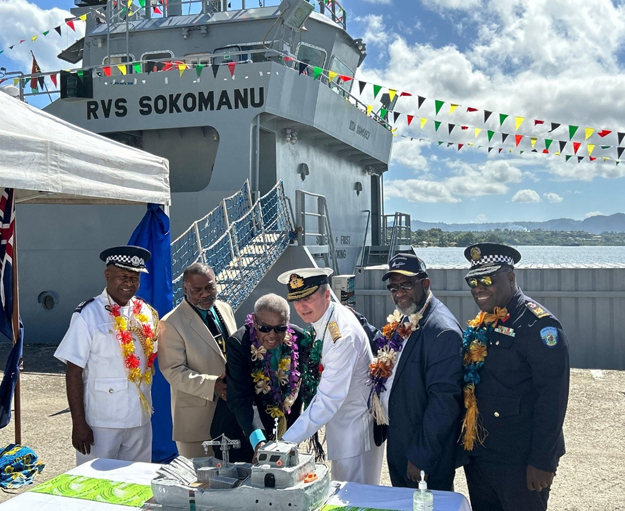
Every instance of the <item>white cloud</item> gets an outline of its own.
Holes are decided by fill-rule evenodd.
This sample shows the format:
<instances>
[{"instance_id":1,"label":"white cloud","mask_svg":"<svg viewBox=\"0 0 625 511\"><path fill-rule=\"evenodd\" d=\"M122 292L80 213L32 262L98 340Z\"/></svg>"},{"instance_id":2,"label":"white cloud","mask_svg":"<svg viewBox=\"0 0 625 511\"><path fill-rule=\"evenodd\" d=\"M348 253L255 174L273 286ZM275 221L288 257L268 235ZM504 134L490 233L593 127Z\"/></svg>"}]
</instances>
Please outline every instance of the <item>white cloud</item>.
<instances>
[{"instance_id":1,"label":"white cloud","mask_svg":"<svg viewBox=\"0 0 625 511\"><path fill-rule=\"evenodd\" d=\"M475 220L477 224L478 223L485 223L489 221L487 216L484 214L478 214Z\"/></svg>"},{"instance_id":2,"label":"white cloud","mask_svg":"<svg viewBox=\"0 0 625 511\"><path fill-rule=\"evenodd\" d=\"M595 216L605 216L603 215L605 214L600 211L592 211L594 212L589 212L585 214L585 218L589 218Z\"/></svg>"},{"instance_id":3,"label":"white cloud","mask_svg":"<svg viewBox=\"0 0 625 511\"><path fill-rule=\"evenodd\" d=\"M408 180L397 180L385 182L384 187L385 199L392 198L403 198L411 202L424 202L428 203L439 202L453 203L460 202L460 199L454 197L443 183L416 179L410 179Z\"/></svg>"},{"instance_id":4,"label":"white cloud","mask_svg":"<svg viewBox=\"0 0 625 511\"><path fill-rule=\"evenodd\" d=\"M559 195L556 193L551 192L547 193L544 193L543 196L548 202L553 203L559 203L563 201L563 198Z\"/></svg>"},{"instance_id":5,"label":"white cloud","mask_svg":"<svg viewBox=\"0 0 625 511\"><path fill-rule=\"evenodd\" d=\"M365 24L365 29L362 38L368 46L369 45L383 47L388 44L389 38L386 27L383 20L383 16L371 14L363 17L357 17L355 21Z\"/></svg>"},{"instance_id":6,"label":"white cloud","mask_svg":"<svg viewBox=\"0 0 625 511\"><path fill-rule=\"evenodd\" d=\"M462 10L471 10L480 5L481 0L423 0L423 4L428 7L437 10L445 9Z\"/></svg>"},{"instance_id":7,"label":"white cloud","mask_svg":"<svg viewBox=\"0 0 625 511\"><path fill-rule=\"evenodd\" d=\"M541 201L540 197L536 191L529 189L519 190L513 197L512 200L513 202L524 203L535 203Z\"/></svg>"}]
</instances>

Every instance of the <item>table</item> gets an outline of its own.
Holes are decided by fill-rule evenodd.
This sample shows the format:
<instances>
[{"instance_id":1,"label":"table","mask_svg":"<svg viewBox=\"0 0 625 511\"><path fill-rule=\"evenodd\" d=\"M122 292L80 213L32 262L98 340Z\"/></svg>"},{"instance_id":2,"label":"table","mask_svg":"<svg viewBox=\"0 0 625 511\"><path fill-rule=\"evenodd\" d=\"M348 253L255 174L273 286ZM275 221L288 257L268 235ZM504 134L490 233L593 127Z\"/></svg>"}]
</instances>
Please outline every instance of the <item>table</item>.
<instances>
[{"instance_id":1,"label":"table","mask_svg":"<svg viewBox=\"0 0 625 511\"><path fill-rule=\"evenodd\" d=\"M399 511L412 511L412 497L414 490L406 488L396 488L381 486L371 486L351 483L342 483L337 493L329 499L326 506L350 507L363 507L377 509L389 509ZM22 511L32 509L40 509L66 511L123 511L140 510L141 508L38 493L30 491L21 494L0 505L0 511ZM79 466L67 472L68 475L76 475L119 482L149 485L160 465L107 459L96 459ZM472 511L465 497L458 493L433 491L436 511Z\"/></svg>"}]
</instances>

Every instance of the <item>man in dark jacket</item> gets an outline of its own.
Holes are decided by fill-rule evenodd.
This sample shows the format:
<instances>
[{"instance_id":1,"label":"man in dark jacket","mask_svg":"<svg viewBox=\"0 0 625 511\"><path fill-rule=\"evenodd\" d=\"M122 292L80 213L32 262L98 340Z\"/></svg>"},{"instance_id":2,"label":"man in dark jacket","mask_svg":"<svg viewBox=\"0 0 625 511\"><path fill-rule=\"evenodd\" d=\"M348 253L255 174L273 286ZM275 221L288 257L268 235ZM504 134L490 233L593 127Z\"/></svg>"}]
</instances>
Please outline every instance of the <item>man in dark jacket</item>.
<instances>
[{"instance_id":1,"label":"man in dark jacket","mask_svg":"<svg viewBox=\"0 0 625 511\"><path fill-rule=\"evenodd\" d=\"M462 367L462 331L457 321L445 305L435 298L430 290L430 283L424 262L414 254L397 254L390 262L388 272L383 276L397 309L378 338L378 356L374 364L392 360L391 375L373 385L374 400L378 400L388 420L387 460L393 486L417 487L421 469L425 472L429 488L449 491L453 490L454 470L454 456L458 436L461 409Z\"/></svg>"},{"instance_id":2,"label":"man in dark jacket","mask_svg":"<svg viewBox=\"0 0 625 511\"><path fill-rule=\"evenodd\" d=\"M275 439L276 423L278 439L299 416L302 408L300 373L308 358L302 342L306 335L299 327L289 324L290 309L287 300L275 294L267 294L257 300L254 307L254 313L248 316L245 326L236 331L227 341L226 346L228 362L226 368L228 391L228 404L255 453L268 439Z\"/></svg>"},{"instance_id":3,"label":"man in dark jacket","mask_svg":"<svg viewBox=\"0 0 625 511\"><path fill-rule=\"evenodd\" d=\"M483 243L467 247L464 255L471 263L471 269L465 277L481 313L469 323L464 340L465 364L465 380L464 399L467 410L463 423L462 449L468 458L465 470L473 511L546 511L549 493L559 459L565 453L562 429L567 406L569 386L569 359L567 338L558 320L541 305L524 295L515 282L514 266L522 257L514 247L492 243Z\"/></svg>"}]
</instances>

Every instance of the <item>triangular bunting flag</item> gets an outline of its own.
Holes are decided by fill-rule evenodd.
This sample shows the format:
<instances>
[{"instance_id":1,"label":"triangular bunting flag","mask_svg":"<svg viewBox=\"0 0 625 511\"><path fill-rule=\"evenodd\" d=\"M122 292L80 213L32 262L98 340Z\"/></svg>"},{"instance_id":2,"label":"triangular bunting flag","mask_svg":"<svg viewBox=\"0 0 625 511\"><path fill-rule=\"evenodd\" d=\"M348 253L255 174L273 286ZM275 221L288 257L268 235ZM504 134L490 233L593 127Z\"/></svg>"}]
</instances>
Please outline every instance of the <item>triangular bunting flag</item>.
<instances>
[{"instance_id":1,"label":"triangular bunting flag","mask_svg":"<svg viewBox=\"0 0 625 511\"><path fill-rule=\"evenodd\" d=\"M478 110L477 108L469 107L468 106L466 112L477 112Z\"/></svg>"},{"instance_id":2,"label":"triangular bunting flag","mask_svg":"<svg viewBox=\"0 0 625 511\"><path fill-rule=\"evenodd\" d=\"M396 95L397 91L392 89L389 89L389 99L391 103L394 99Z\"/></svg>"},{"instance_id":3,"label":"triangular bunting flag","mask_svg":"<svg viewBox=\"0 0 625 511\"><path fill-rule=\"evenodd\" d=\"M427 118L421 118L420 121L420 126L422 130L426 124L428 120Z\"/></svg>"},{"instance_id":4,"label":"triangular bunting flag","mask_svg":"<svg viewBox=\"0 0 625 511\"><path fill-rule=\"evenodd\" d=\"M444 104L444 101L436 100L435 101L435 111L436 115L438 114Z\"/></svg>"},{"instance_id":5,"label":"triangular bunting flag","mask_svg":"<svg viewBox=\"0 0 625 511\"><path fill-rule=\"evenodd\" d=\"M477 137L480 133L483 130L480 128L475 128L475 135L476 139Z\"/></svg>"},{"instance_id":6,"label":"triangular bunting flag","mask_svg":"<svg viewBox=\"0 0 625 511\"><path fill-rule=\"evenodd\" d=\"M537 141L537 137L530 137L531 145L532 150L534 148Z\"/></svg>"},{"instance_id":7,"label":"triangular bunting flag","mask_svg":"<svg viewBox=\"0 0 625 511\"><path fill-rule=\"evenodd\" d=\"M486 152L490 153L492 151L493 147L488 147L488 151Z\"/></svg>"},{"instance_id":8,"label":"triangular bunting flag","mask_svg":"<svg viewBox=\"0 0 625 511\"><path fill-rule=\"evenodd\" d=\"M544 149L543 152L545 154L549 154L549 153L548 149Z\"/></svg>"},{"instance_id":9,"label":"triangular bunting flag","mask_svg":"<svg viewBox=\"0 0 625 511\"><path fill-rule=\"evenodd\" d=\"M520 150L519 153L519 154L523 154L525 151L524 150Z\"/></svg>"},{"instance_id":10,"label":"triangular bunting flag","mask_svg":"<svg viewBox=\"0 0 625 511\"><path fill-rule=\"evenodd\" d=\"M494 135L494 131L490 130L487 130L488 140L490 142Z\"/></svg>"},{"instance_id":11,"label":"triangular bunting flag","mask_svg":"<svg viewBox=\"0 0 625 511\"><path fill-rule=\"evenodd\" d=\"M38 37L38 35L34 35L36 36L31 37L31 42L37 41L36 40Z\"/></svg>"},{"instance_id":12,"label":"triangular bunting flag","mask_svg":"<svg viewBox=\"0 0 625 511\"><path fill-rule=\"evenodd\" d=\"M408 96L411 97L412 95L411 93L405 92L401 92L400 95L400 97Z\"/></svg>"},{"instance_id":13,"label":"triangular bunting flag","mask_svg":"<svg viewBox=\"0 0 625 511\"><path fill-rule=\"evenodd\" d=\"M515 146L518 147L520 143L523 138L523 135L516 134L515 137Z\"/></svg>"},{"instance_id":14,"label":"triangular bunting flag","mask_svg":"<svg viewBox=\"0 0 625 511\"><path fill-rule=\"evenodd\" d=\"M229 69L231 76L232 77L234 77L234 73L236 65L236 62L228 62L227 65Z\"/></svg>"},{"instance_id":15,"label":"triangular bunting flag","mask_svg":"<svg viewBox=\"0 0 625 511\"><path fill-rule=\"evenodd\" d=\"M535 119L534 122L535 127L536 125L540 125L544 124L544 121L542 120Z\"/></svg>"},{"instance_id":16,"label":"triangular bunting flag","mask_svg":"<svg viewBox=\"0 0 625 511\"><path fill-rule=\"evenodd\" d=\"M172 70L173 68L172 62L165 62L161 70L162 72L166 72Z\"/></svg>"},{"instance_id":17,"label":"triangular bunting flag","mask_svg":"<svg viewBox=\"0 0 625 511\"><path fill-rule=\"evenodd\" d=\"M141 63L137 62L133 63L132 64L133 69L136 74L140 74L141 72Z\"/></svg>"},{"instance_id":18,"label":"triangular bunting flag","mask_svg":"<svg viewBox=\"0 0 625 511\"><path fill-rule=\"evenodd\" d=\"M604 162L609 160L611 158L607 157L602 157L602 158Z\"/></svg>"},{"instance_id":19,"label":"triangular bunting flag","mask_svg":"<svg viewBox=\"0 0 625 511\"><path fill-rule=\"evenodd\" d=\"M506 133L502 133L502 143L504 143L507 138L510 135Z\"/></svg>"},{"instance_id":20,"label":"triangular bunting flag","mask_svg":"<svg viewBox=\"0 0 625 511\"><path fill-rule=\"evenodd\" d=\"M620 159L622 155L622 154L625 149L624 147L617 147L617 157Z\"/></svg>"},{"instance_id":21,"label":"triangular bunting flag","mask_svg":"<svg viewBox=\"0 0 625 511\"><path fill-rule=\"evenodd\" d=\"M440 146L444 143L441 141L439 141L437 142L438 146Z\"/></svg>"},{"instance_id":22,"label":"triangular bunting flag","mask_svg":"<svg viewBox=\"0 0 625 511\"><path fill-rule=\"evenodd\" d=\"M435 125L435 131L438 131L439 127L440 127L441 123L440 121L434 121Z\"/></svg>"},{"instance_id":23,"label":"triangular bunting flag","mask_svg":"<svg viewBox=\"0 0 625 511\"><path fill-rule=\"evenodd\" d=\"M75 31L74 23L73 20L69 20L65 23L74 31Z\"/></svg>"},{"instance_id":24,"label":"triangular bunting flag","mask_svg":"<svg viewBox=\"0 0 625 511\"><path fill-rule=\"evenodd\" d=\"M162 12L158 6L154 6L153 8L153 12L158 14L162 14Z\"/></svg>"},{"instance_id":25,"label":"triangular bunting flag","mask_svg":"<svg viewBox=\"0 0 625 511\"><path fill-rule=\"evenodd\" d=\"M84 15L79 16L79 19L84 22L86 22L87 14L82 14Z\"/></svg>"},{"instance_id":26,"label":"triangular bunting flag","mask_svg":"<svg viewBox=\"0 0 625 511\"><path fill-rule=\"evenodd\" d=\"M54 30L59 34L60 37L61 35L61 27L59 26L55 27L54 26Z\"/></svg>"},{"instance_id":27,"label":"triangular bunting flag","mask_svg":"<svg viewBox=\"0 0 625 511\"><path fill-rule=\"evenodd\" d=\"M102 69L105 76L110 77L111 75L111 67L109 66L104 66Z\"/></svg>"},{"instance_id":28,"label":"triangular bunting flag","mask_svg":"<svg viewBox=\"0 0 625 511\"><path fill-rule=\"evenodd\" d=\"M396 123L401 114L398 112L393 112L394 117L394 121L392 122Z\"/></svg>"},{"instance_id":29,"label":"triangular bunting flag","mask_svg":"<svg viewBox=\"0 0 625 511\"><path fill-rule=\"evenodd\" d=\"M549 132L552 132L562 125L559 123L552 123L554 122L550 123L551 128L550 128Z\"/></svg>"},{"instance_id":30,"label":"triangular bunting flag","mask_svg":"<svg viewBox=\"0 0 625 511\"><path fill-rule=\"evenodd\" d=\"M459 143L458 146L458 151L462 148L464 144Z\"/></svg>"},{"instance_id":31,"label":"triangular bunting flag","mask_svg":"<svg viewBox=\"0 0 625 511\"><path fill-rule=\"evenodd\" d=\"M323 71L323 70L321 67L315 66L313 68L313 80L317 80L322 75Z\"/></svg>"},{"instance_id":32,"label":"triangular bunting flag","mask_svg":"<svg viewBox=\"0 0 625 511\"><path fill-rule=\"evenodd\" d=\"M50 75L50 78L55 87L57 87L57 75L58 74L54 73Z\"/></svg>"},{"instance_id":33,"label":"triangular bunting flag","mask_svg":"<svg viewBox=\"0 0 625 511\"><path fill-rule=\"evenodd\" d=\"M373 84L374 99L375 99L377 95L382 88L380 85Z\"/></svg>"},{"instance_id":34,"label":"triangular bunting flag","mask_svg":"<svg viewBox=\"0 0 625 511\"><path fill-rule=\"evenodd\" d=\"M127 74L127 70L126 65L122 64L120 64L116 66L123 76Z\"/></svg>"},{"instance_id":35,"label":"triangular bunting flag","mask_svg":"<svg viewBox=\"0 0 625 511\"><path fill-rule=\"evenodd\" d=\"M424 97L418 96L418 108L420 109L424 102L426 98Z\"/></svg>"},{"instance_id":36,"label":"triangular bunting flag","mask_svg":"<svg viewBox=\"0 0 625 511\"><path fill-rule=\"evenodd\" d=\"M49 30L45 31L44 30L43 35L46 36L49 34Z\"/></svg>"},{"instance_id":37,"label":"triangular bunting flag","mask_svg":"<svg viewBox=\"0 0 625 511\"><path fill-rule=\"evenodd\" d=\"M373 106L369 105L367 105L366 109L366 113L368 117L371 113L373 109Z\"/></svg>"},{"instance_id":38,"label":"triangular bunting flag","mask_svg":"<svg viewBox=\"0 0 625 511\"><path fill-rule=\"evenodd\" d=\"M593 151L594 151L595 145L596 144L588 144L587 147L588 152L589 156L591 156Z\"/></svg>"},{"instance_id":39,"label":"triangular bunting flag","mask_svg":"<svg viewBox=\"0 0 625 511\"><path fill-rule=\"evenodd\" d=\"M518 131L519 127L521 126L525 119L524 117L515 116L515 131Z\"/></svg>"},{"instance_id":40,"label":"triangular bunting flag","mask_svg":"<svg viewBox=\"0 0 625 511\"><path fill-rule=\"evenodd\" d=\"M597 133L598 136L602 138L608 135L613 132L610 130L606 130L604 129Z\"/></svg>"},{"instance_id":41,"label":"triangular bunting flag","mask_svg":"<svg viewBox=\"0 0 625 511\"><path fill-rule=\"evenodd\" d=\"M409 127L414 117L413 115L407 115L407 123Z\"/></svg>"},{"instance_id":42,"label":"triangular bunting flag","mask_svg":"<svg viewBox=\"0 0 625 511\"><path fill-rule=\"evenodd\" d=\"M449 147L453 145L453 143L451 142L447 142L447 147Z\"/></svg>"},{"instance_id":43,"label":"triangular bunting flag","mask_svg":"<svg viewBox=\"0 0 625 511\"><path fill-rule=\"evenodd\" d=\"M197 78L200 78L203 68L204 70L205 64L199 63L197 64L196 65L196 72Z\"/></svg>"},{"instance_id":44,"label":"triangular bunting flag","mask_svg":"<svg viewBox=\"0 0 625 511\"><path fill-rule=\"evenodd\" d=\"M354 79L353 78L353 77L345 75L339 75L339 78L344 82L348 82Z\"/></svg>"},{"instance_id":45,"label":"triangular bunting flag","mask_svg":"<svg viewBox=\"0 0 625 511\"><path fill-rule=\"evenodd\" d=\"M448 133L451 134L451 133L455 127L455 124L453 124L449 123L448 126Z\"/></svg>"},{"instance_id":46,"label":"triangular bunting flag","mask_svg":"<svg viewBox=\"0 0 625 511\"><path fill-rule=\"evenodd\" d=\"M550 145L552 144L552 140L550 139L545 139L545 148L548 149L549 149Z\"/></svg>"},{"instance_id":47,"label":"triangular bunting flag","mask_svg":"<svg viewBox=\"0 0 625 511\"><path fill-rule=\"evenodd\" d=\"M461 129L463 130L467 130L470 128L467 126L463 126L465 125L461 126Z\"/></svg>"},{"instance_id":48,"label":"triangular bunting flag","mask_svg":"<svg viewBox=\"0 0 625 511\"><path fill-rule=\"evenodd\" d=\"M580 156L577 157L578 163L579 163L584 160L584 157Z\"/></svg>"},{"instance_id":49,"label":"triangular bunting flag","mask_svg":"<svg viewBox=\"0 0 625 511\"><path fill-rule=\"evenodd\" d=\"M219 70L220 66L219 64L211 64L211 66L214 78L216 78Z\"/></svg>"},{"instance_id":50,"label":"triangular bunting flag","mask_svg":"<svg viewBox=\"0 0 625 511\"><path fill-rule=\"evenodd\" d=\"M380 114L379 114L381 119L386 120L387 118L387 114L388 110L386 108L382 107L380 110Z\"/></svg>"},{"instance_id":51,"label":"triangular bunting flag","mask_svg":"<svg viewBox=\"0 0 625 511\"><path fill-rule=\"evenodd\" d=\"M600 145L601 149L608 149L613 146L606 145L602 145L601 147Z\"/></svg>"},{"instance_id":52,"label":"triangular bunting flag","mask_svg":"<svg viewBox=\"0 0 625 511\"><path fill-rule=\"evenodd\" d=\"M362 94L367 83L359 80L359 88L360 94Z\"/></svg>"},{"instance_id":53,"label":"triangular bunting flag","mask_svg":"<svg viewBox=\"0 0 625 511\"><path fill-rule=\"evenodd\" d=\"M457 109L459 105L457 104L450 104L450 110L449 114L453 114L453 112Z\"/></svg>"},{"instance_id":54,"label":"triangular bunting flag","mask_svg":"<svg viewBox=\"0 0 625 511\"><path fill-rule=\"evenodd\" d=\"M590 156L589 156L589 160L592 161L594 161L598 158Z\"/></svg>"},{"instance_id":55,"label":"triangular bunting flag","mask_svg":"<svg viewBox=\"0 0 625 511\"><path fill-rule=\"evenodd\" d=\"M492 114L492 111L489 111L485 110L484 113L484 123L486 123L488 119Z\"/></svg>"},{"instance_id":56,"label":"triangular bunting flag","mask_svg":"<svg viewBox=\"0 0 625 511\"><path fill-rule=\"evenodd\" d=\"M594 133L595 129L593 128L585 128L585 140L586 140Z\"/></svg>"},{"instance_id":57,"label":"triangular bunting flag","mask_svg":"<svg viewBox=\"0 0 625 511\"><path fill-rule=\"evenodd\" d=\"M508 114L499 114L499 126L502 126L504 121L508 118Z\"/></svg>"},{"instance_id":58,"label":"triangular bunting flag","mask_svg":"<svg viewBox=\"0 0 625 511\"><path fill-rule=\"evenodd\" d=\"M182 63L178 64L179 75L182 76L187 67L185 63Z\"/></svg>"},{"instance_id":59,"label":"triangular bunting flag","mask_svg":"<svg viewBox=\"0 0 625 511\"><path fill-rule=\"evenodd\" d=\"M329 71L328 74L328 78L329 82L332 82L336 77L338 74L338 73L333 71Z\"/></svg>"},{"instance_id":60,"label":"triangular bunting flag","mask_svg":"<svg viewBox=\"0 0 625 511\"><path fill-rule=\"evenodd\" d=\"M579 127L577 126L569 125L569 134L570 140L572 139Z\"/></svg>"},{"instance_id":61,"label":"triangular bunting flag","mask_svg":"<svg viewBox=\"0 0 625 511\"><path fill-rule=\"evenodd\" d=\"M560 152L564 152L563 151L567 143L566 141L559 141L559 146Z\"/></svg>"},{"instance_id":62,"label":"triangular bunting flag","mask_svg":"<svg viewBox=\"0 0 625 511\"><path fill-rule=\"evenodd\" d=\"M574 142L573 144L574 152L576 155L581 145L581 143L579 142Z\"/></svg>"},{"instance_id":63,"label":"triangular bunting flag","mask_svg":"<svg viewBox=\"0 0 625 511\"><path fill-rule=\"evenodd\" d=\"M501 148L498 148L498 153L501 153L503 149L504 148L499 147Z\"/></svg>"},{"instance_id":64,"label":"triangular bunting flag","mask_svg":"<svg viewBox=\"0 0 625 511\"><path fill-rule=\"evenodd\" d=\"M617 132L618 140L618 145L620 146L623 139L624 136L625 138L625 133L619 132Z\"/></svg>"},{"instance_id":65,"label":"triangular bunting flag","mask_svg":"<svg viewBox=\"0 0 625 511\"><path fill-rule=\"evenodd\" d=\"M565 161L568 162L569 160L572 156L573 155L565 155Z\"/></svg>"}]
</instances>

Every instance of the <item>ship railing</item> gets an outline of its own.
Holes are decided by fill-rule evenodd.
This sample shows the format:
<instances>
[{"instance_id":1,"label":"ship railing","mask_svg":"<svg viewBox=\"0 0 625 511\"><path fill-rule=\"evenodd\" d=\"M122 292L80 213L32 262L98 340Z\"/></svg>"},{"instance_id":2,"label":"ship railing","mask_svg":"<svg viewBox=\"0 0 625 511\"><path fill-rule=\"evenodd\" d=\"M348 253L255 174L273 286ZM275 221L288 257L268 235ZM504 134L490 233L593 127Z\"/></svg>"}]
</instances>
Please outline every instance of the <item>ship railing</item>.
<instances>
[{"instance_id":1,"label":"ship railing","mask_svg":"<svg viewBox=\"0 0 625 511\"><path fill-rule=\"evenodd\" d=\"M296 203L295 230L297 234L299 245L308 247L311 253L322 256L326 267L331 267L337 275L338 273L338 264L326 197L322 195L298 189L295 198ZM307 198L312 199L308 203L311 207L307 207ZM315 239L312 243L310 238Z\"/></svg>"},{"instance_id":2,"label":"ship railing","mask_svg":"<svg viewBox=\"0 0 625 511\"><path fill-rule=\"evenodd\" d=\"M113 63L81 69L70 73L77 76L76 80L88 79L95 74L96 78L111 80L115 83L118 79L127 83L138 80L132 76L139 71L147 73L156 72L179 71L178 66L182 64L192 66L200 64L210 67L211 64L225 65L234 62L238 65L265 62L273 62L310 76L314 75L314 66L308 65L300 71L298 61L286 53L280 51L268 49L255 49L235 50L224 53L206 53L177 58L138 60L140 61ZM343 97L353 105L388 130L392 129L387 119L383 118L374 111L367 114L368 106L352 94L346 85L355 81L343 82L337 77L332 81L323 73L318 79L336 93ZM12 80L20 89L21 97L45 94L60 94L60 88L55 89L35 90L31 92L24 92L31 80L52 75L59 75L59 71L28 74ZM118 69L118 65L125 66L125 75ZM103 68L108 68L110 76L104 76Z\"/></svg>"},{"instance_id":3,"label":"ship railing","mask_svg":"<svg viewBox=\"0 0 625 511\"><path fill-rule=\"evenodd\" d=\"M287 247L293 235L293 228L282 182L277 183L272 190L252 204L249 183L246 181L242 189L235 194L221 201L220 205L203 218L197 221L184 233L172 243L172 268L174 303L178 303L183 297L182 281L184 269L192 263L202 262L211 266L216 274L218 298L227 302L236 310L251 293Z\"/></svg>"},{"instance_id":4,"label":"ship railing","mask_svg":"<svg viewBox=\"0 0 625 511\"><path fill-rule=\"evenodd\" d=\"M411 222L410 215L403 213L397 212L392 215L383 215L382 236L383 243L389 246L388 257L388 263L395 253L400 245L411 245ZM393 218L392 224L389 229L389 220Z\"/></svg>"}]
</instances>

